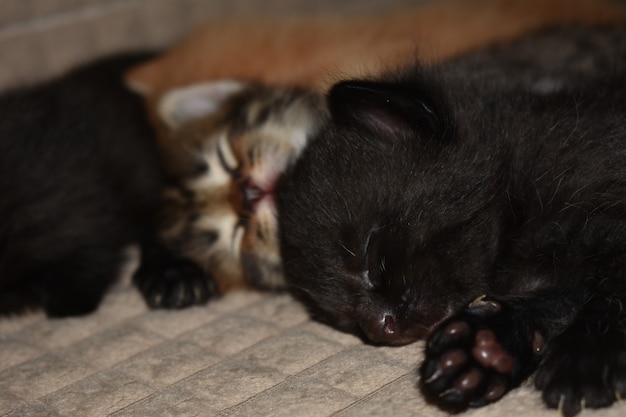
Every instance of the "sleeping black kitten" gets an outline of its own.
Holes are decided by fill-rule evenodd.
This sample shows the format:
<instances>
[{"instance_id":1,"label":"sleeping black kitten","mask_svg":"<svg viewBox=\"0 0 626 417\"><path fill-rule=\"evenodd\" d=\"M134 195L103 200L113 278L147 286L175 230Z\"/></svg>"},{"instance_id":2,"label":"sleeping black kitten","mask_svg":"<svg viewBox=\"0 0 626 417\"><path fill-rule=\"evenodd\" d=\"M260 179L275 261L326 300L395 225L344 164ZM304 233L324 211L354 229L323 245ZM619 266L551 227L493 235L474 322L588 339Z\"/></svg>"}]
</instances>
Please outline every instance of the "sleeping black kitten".
<instances>
[{"instance_id":1,"label":"sleeping black kitten","mask_svg":"<svg viewBox=\"0 0 626 417\"><path fill-rule=\"evenodd\" d=\"M311 143L279 185L277 199L281 249L287 281L314 316L340 328L360 332L375 343L400 344L427 337L426 358L420 369L422 391L438 405L455 410L494 402L536 370L535 383L549 407L560 407L567 417L585 408L605 407L626 395L626 204L626 28L585 30L573 29L549 31L523 41L460 58L437 68L416 67L373 80L344 81L334 85L327 99L333 119Z\"/></svg>"},{"instance_id":2,"label":"sleeping black kitten","mask_svg":"<svg viewBox=\"0 0 626 417\"><path fill-rule=\"evenodd\" d=\"M142 99L124 88L121 76L124 70L150 56L139 54L113 57L81 68L53 81L36 86L11 91L0 97L0 256L0 313L18 312L30 307L42 307L49 316L63 316L89 313L96 308L106 289L116 279L125 260L124 249L133 243L150 239L153 221L160 199L162 172L153 132L144 114Z\"/></svg>"}]
</instances>

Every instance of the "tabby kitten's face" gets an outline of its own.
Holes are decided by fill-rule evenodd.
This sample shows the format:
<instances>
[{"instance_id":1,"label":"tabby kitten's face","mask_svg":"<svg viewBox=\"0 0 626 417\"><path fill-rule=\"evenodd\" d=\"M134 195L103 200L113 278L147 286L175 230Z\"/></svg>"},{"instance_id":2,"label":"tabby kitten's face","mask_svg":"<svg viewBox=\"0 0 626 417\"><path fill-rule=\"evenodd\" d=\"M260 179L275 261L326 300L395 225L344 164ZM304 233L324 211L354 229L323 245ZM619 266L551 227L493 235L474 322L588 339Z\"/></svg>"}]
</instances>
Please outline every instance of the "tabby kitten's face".
<instances>
[{"instance_id":1,"label":"tabby kitten's face","mask_svg":"<svg viewBox=\"0 0 626 417\"><path fill-rule=\"evenodd\" d=\"M181 255L196 262L216 280L221 290L247 285L271 289L282 288L284 283L278 246L276 212L273 193L277 179L302 151L308 139L327 116L322 98L314 94L298 90L282 90L226 81L197 85L173 91L161 100L161 115L172 133L170 147L166 150L170 171L177 180L177 186L169 187L165 193L165 205L163 210L161 236L169 247Z\"/></svg>"}]
</instances>

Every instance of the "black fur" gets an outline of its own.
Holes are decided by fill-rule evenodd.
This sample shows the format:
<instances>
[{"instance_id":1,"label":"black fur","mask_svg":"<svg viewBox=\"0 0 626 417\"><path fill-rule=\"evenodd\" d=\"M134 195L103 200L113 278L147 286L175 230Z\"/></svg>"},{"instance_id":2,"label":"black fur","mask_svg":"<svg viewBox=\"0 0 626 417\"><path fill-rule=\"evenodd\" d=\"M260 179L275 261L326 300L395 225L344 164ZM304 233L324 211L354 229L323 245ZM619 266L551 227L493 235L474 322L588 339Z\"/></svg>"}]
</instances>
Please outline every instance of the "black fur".
<instances>
[{"instance_id":1,"label":"black fur","mask_svg":"<svg viewBox=\"0 0 626 417\"><path fill-rule=\"evenodd\" d=\"M148 58L151 54L131 54L111 57L83 67L55 80L39 85L7 92L0 99L0 187L0 309L3 313L18 312L30 307L42 307L49 316L64 316L89 313L96 308L104 292L119 275L121 265L125 261L124 250L130 244L149 239L159 202L162 178L161 166L152 129L146 118L141 98L126 89L122 81L123 70Z\"/></svg>"},{"instance_id":2,"label":"black fur","mask_svg":"<svg viewBox=\"0 0 626 417\"><path fill-rule=\"evenodd\" d=\"M572 28L541 33L530 39L467 56L435 68L412 68L375 80L347 81L335 85L328 96L333 121L311 143L290 173L284 176L277 193L281 247L285 271L291 288L317 318L347 330L359 332L375 343L400 344L428 336L425 363L421 366L422 387L427 396L442 407L456 410L493 402L538 368L535 381L549 407L561 407L566 416L575 415L582 407L603 407L626 395L626 225L626 28L616 27L588 30Z\"/></svg>"},{"instance_id":3,"label":"black fur","mask_svg":"<svg viewBox=\"0 0 626 417\"><path fill-rule=\"evenodd\" d=\"M141 292L149 308L171 308L178 309L207 303L210 299L218 294L217 286L212 276L205 271L196 263L180 254L175 250L165 245L162 241L154 239L144 244L140 267L133 276L133 282Z\"/></svg>"}]
</instances>

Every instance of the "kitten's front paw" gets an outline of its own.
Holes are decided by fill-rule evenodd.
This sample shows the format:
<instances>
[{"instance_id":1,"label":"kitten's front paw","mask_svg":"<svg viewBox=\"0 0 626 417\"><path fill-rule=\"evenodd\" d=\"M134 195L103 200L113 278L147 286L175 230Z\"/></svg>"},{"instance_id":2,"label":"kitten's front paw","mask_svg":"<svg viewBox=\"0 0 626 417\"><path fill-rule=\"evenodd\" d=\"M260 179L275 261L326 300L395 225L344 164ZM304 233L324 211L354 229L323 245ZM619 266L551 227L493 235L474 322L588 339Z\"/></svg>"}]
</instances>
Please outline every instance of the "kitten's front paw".
<instances>
[{"instance_id":1,"label":"kitten's front paw","mask_svg":"<svg viewBox=\"0 0 626 417\"><path fill-rule=\"evenodd\" d=\"M209 276L196 264L186 259L173 259L158 268L140 268L135 275L134 280L150 308L166 308L177 309L204 304L211 298L217 294L217 289L214 280Z\"/></svg>"},{"instance_id":2,"label":"kitten's front paw","mask_svg":"<svg viewBox=\"0 0 626 417\"><path fill-rule=\"evenodd\" d=\"M541 390L544 401L550 407L560 409L562 414L567 417L573 416L585 408L598 408L607 407L617 401L626 397L626 337L623 329L616 328L608 324L600 329L600 321L583 326L579 324L572 327L551 341L541 366L535 376L535 386Z\"/></svg>"},{"instance_id":3,"label":"kitten's front paw","mask_svg":"<svg viewBox=\"0 0 626 417\"><path fill-rule=\"evenodd\" d=\"M463 311L444 322L431 336L428 341L425 354L425 360L420 369L422 388L428 398L443 408L457 411L470 407L480 406L496 401L525 378L527 371L536 360L531 353L532 349L541 350L542 341L538 333L529 338L508 311L498 302L481 298L473 302Z\"/></svg>"}]
</instances>

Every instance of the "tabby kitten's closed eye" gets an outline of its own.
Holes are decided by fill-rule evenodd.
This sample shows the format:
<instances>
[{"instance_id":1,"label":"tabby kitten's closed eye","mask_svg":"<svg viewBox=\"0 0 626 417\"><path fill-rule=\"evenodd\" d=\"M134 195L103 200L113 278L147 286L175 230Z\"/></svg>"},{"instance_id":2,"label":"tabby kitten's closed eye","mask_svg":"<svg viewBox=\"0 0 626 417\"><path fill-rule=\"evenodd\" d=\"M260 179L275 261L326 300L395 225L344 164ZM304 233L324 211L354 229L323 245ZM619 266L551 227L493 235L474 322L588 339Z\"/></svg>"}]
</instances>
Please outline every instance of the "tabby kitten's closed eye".
<instances>
[{"instance_id":1,"label":"tabby kitten's closed eye","mask_svg":"<svg viewBox=\"0 0 626 417\"><path fill-rule=\"evenodd\" d=\"M189 272L205 276L197 279L215 280L220 292L244 286L266 289L279 289L285 287L277 240L277 226L273 192L277 179L302 151L308 139L327 117L321 96L299 89L277 89L232 81L219 81L194 85L175 90L164 96L160 104L160 115L170 130L172 137L165 152L172 181L164 194L160 225L162 244L177 256L201 268ZM164 268L171 273L184 274L184 268ZM153 275L161 273L145 266L143 272Z\"/></svg>"}]
</instances>

